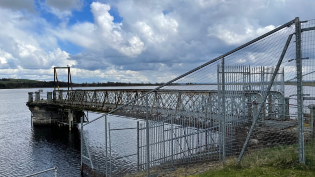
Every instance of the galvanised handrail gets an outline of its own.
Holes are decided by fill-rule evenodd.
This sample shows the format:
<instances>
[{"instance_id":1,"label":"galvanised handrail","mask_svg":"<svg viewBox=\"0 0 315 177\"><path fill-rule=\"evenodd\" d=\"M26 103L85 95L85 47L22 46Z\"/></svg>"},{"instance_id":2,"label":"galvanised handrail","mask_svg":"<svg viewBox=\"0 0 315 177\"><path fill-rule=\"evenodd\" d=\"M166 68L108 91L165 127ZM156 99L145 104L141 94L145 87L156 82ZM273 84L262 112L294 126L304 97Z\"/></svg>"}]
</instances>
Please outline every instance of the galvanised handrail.
<instances>
[{"instance_id":1,"label":"galvanised handrail","mask_svg":"<svg viewBox=\"0 0 315 177\"><path fill-rule=\"evenodd\" d=\"M51 171L53 171L54 169L55 173L55 177L57 177L57 169L59 168L56 167L55 167L42 171L29 175L28 175L24 177L29 177L37 175Z\"/></svg>"}]
</instances>

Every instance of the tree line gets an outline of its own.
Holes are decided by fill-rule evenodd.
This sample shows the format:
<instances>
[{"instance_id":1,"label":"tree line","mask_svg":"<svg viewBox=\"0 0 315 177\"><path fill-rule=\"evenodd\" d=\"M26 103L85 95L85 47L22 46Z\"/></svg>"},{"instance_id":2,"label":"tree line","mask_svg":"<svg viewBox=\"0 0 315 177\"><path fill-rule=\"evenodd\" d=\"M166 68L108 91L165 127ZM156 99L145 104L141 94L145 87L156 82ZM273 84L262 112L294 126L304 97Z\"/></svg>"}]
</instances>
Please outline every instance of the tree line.
<instances>
[{"instance_id":1,"label":"tree line","mask_svg":"<svg viewBox=\"0 0 315 177\"><path fill-rule=\"evenodd\" d=\"M66 82L59 82L55 85L53 81L12 81L15 79L12 79L7 82L4 81L0 82L0 89L4 89L23 88L43 88L48 87L46 88L51 88L55 86L64 87L68 87L68 83ZM70 83L70 86L75 87L96 87L115 86L158 86L164 84L163 82L159 83L158 82L154 83L147 82L135 83L127 82L129 83L121 82L96 82L90 83L84 82L86 83Z\"/></svg>"}]
</instances>

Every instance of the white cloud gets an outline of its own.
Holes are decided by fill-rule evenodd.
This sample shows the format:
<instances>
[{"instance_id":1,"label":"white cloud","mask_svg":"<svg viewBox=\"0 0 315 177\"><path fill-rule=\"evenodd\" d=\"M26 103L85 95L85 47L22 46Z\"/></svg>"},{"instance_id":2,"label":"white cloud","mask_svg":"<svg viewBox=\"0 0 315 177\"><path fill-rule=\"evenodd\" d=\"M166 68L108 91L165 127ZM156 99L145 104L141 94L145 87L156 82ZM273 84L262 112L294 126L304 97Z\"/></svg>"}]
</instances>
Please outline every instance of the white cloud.
<instances>
[{"instance_id":1,"label":"white cloud","mask_svg":"<svg viewBox=\"0 0 315 177\"><path fill-rule=\"evenodd\" d=\"M70 27L69 29L65 28L60 28L56 30L54 29L50 29L49 31L57 37L62 40L69 41L73 43L93 51L99 49L100 46L98 42L94 33L95 29L95 28L94 24L87 22L83 22L85 23L77 23Z\"/></svg>"},{"instance_id":2,"label":"white cloud","mask_svg":"<svg viewBox=\"0 0 315 177\"><path fill-rule=\"evenodd\" d=\"M139 30L140 35L149 42L154 43L160 43L165 41L171 37L172 36L177 36L178 24L176 20L172 18L165 16L161 13L154 16L150 19L145 21L137 21L135 24L135 28Z\"/></svg>"},{"instance_id":3,"label":"white cloud","mask_svg":"<svg viewBox=\"0 0 315 177\"><path fill-rule=\"evenodd\" d=\"M56 36L63 40L68 40L78 45L88 49L94 52L103 52L101 51L108 47L118 51L123 54L127 57L134 57L141 54L145 49L144 43L142 42L140 38L130 33L127 33L121 30L121 24L116 24L113 22L114 18L109 14L110 6L106 4L102 4L98 2L93 2L91 5L91 11L94 17L94 24L89 22L81 23L77 23L69 28L60 28L52 31Z\"/></svg>"},{"instance_id":4,"label":"white cloud","mask_svg":"<svg viewBox=\"0 0 315 177\"><path fill-rule=\"evenodd\" d=\"M139 0L101 1L108 3L94 2L90 4L85 4L80 0L47 0L40 1L39 14L29 13L33 6L34 1L27 1L24 8L18 4L0 2L0 20L2 27L0 34L0 67L3 73L7 72L19 77L23 74L29 76L39 73L46 77L51 71L51 66L72 65L77 77L127 81L135 80L139 81L164 82L222 54L241 44L267 32L297 16L304 20L311 18L315 2L303 0L298 2L293 0L277 1L257 0L253 1L241 0L237 1L231 0L193 0L189 1L149 0L145 1ZM68 20L73 18L73 10L80 10L85 5L90 5L90 12L83 13L92 13L94 22L84 22L79 19L76 24L68 24ZM73 44L82 47L82 52L71 55L60 46L60 42ZM42 10L56 15L61 21L60 25L55 26L45 19L40 17ZM259 62L259 56L256 54L251 57L250 55L238 58L238 63ZM115 23L115 15L108 13L113 6L123 19L120 23ZM41 71L33 68L41 68L46 71Z\"/></svg>"},{"instance_id":5,"label":"white cloud","mask_svg":"<svg viewBox=\"0 0 315 177\"><path fill-rule=\"evenodd\" d=\"M219 24L208 27L208 35L211 36L216 37L220 39L226 43L230 45L240 45L246 42L272 30L276 27L272 25L264 26L266 27L261 27L256 21L250 22L250 20L243 18L242 20L231 17L225 21Z\"/></svg>"},{"instance_id":6,"label":"white cloud","mask_svg":"<svg viewBox=\"0 0 315 177\"><path fill-rule=\"evenodd\" d=\"M26 15L18 11L14 11L0 8L0 20L3 24L2 28L0 32L0 68L5 69L19 69L17 70L28 68L39 69L50 68L54 65L74 65L75 61L70 60L69 54L66 52L61 50L58 46L56 38L51 34L45 33L47 28L51 28L51 26L42 19L35 15ZM33 31L40 27L41 35ZM34 70L32 71L35 73L38 71Z\"/></svg>"},{"instance_id":7,"label":"white cloud","mask_svg":"<svg viewBox=\"0 0 315 177\"><path fill-rule=\"evenodd\" d=\"M134 57L140 54L145 49L144 44L137 36L133 36L129 37L124 32L120 30L120 25L114 24L113 20L115 19L109 14L110 6L106 4L102 4L97 2L93 2L91 5L91 12L93 13L96 30L101 37L100 39L101 39L100 43L109 46L130 57Z\"/></svg>"},{"instance_id":8,"label":"white cloud","mask_svg":"<svg viewBox=\"0 0 315 177\"><path fill-rule=\"evenodd\" d=\"M13 59L14 59L12 56L12 54L6 52L0 49L0 64L2 64L3 65L8 63L8 60Z\"/></svg>"}]
</instances>

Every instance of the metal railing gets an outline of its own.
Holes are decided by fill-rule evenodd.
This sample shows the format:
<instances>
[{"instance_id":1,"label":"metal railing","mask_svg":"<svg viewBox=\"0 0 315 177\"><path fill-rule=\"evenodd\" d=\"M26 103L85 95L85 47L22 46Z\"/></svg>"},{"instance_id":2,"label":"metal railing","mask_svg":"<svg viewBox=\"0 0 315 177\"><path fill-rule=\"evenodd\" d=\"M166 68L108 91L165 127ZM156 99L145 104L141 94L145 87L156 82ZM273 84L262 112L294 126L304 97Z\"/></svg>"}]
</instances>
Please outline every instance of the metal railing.
<instances>
[{"instance_id":1,"label":"metal railing","mask_svg":"<svg viewBox=\"0 0 315 177\"><path fill-rule=\"evenodd\" d=\"M58 168L57 167L53 167L53 168L48 169L38 172L28 175L24 176L27 177L29 177L36 176L40 174L46 173L52 171L54 171L54 176L57 177L57 170Z\"/></svg>"},{"instance_id":2,"label":"metal railing","mask_svg":"<svg viewBox=\"0 0 315 177\"><path fill-rule=\"evenodd\" d=\"M89 118L89 122L81 120L81 163L90 167L92 171L111 176L119 176L137 171L145 171L149 177L152 169L161 166L167 168L173 168L179 164L209 161L222 161L231 156L238 156L238 162L242 163L242 157L249 152L274 147L294 145L298 148L299 163L305 163L306 153L314 151L314 139L315 71L315 20L302 21L297 18L255 39L200 66L152 90L135 91L113 90L101 90L53 91L53 102L60 105L71 106L86 110L109 112L95 118ZM119 119L117 115L137 118L131 125L124 123L115 125L114 120ZM130 153L121 152L115 147L127 147L131 149ZM133 129L134 133L125 133ZM288 97L295 94L296 98Z\"/></svg>"}]
</instances>

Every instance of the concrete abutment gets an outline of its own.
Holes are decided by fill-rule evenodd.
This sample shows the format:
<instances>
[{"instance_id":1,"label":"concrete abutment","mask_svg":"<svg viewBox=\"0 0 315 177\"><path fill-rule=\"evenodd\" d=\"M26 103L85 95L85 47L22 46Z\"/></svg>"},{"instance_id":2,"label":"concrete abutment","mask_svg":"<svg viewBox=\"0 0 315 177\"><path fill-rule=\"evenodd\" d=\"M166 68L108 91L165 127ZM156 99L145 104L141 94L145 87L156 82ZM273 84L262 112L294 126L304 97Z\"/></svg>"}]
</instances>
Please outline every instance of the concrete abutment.
<instances>
[{"instance_id":1,"label":"concrete abutment","mask_svg":"<svg viewBox=\"0 0 315 177\"><path fill-rule=\"evenodd\" d=\"M79 110L71 109L57 105L53 105L51 104L47 105L46 103L36 103L28 102L27 105L28 106L31 113L32 120L33 126L69 126L69 129L79 123L80 123L80 117L85 115L84 114L83 110Z\"/></svg>"}]
</instances>

